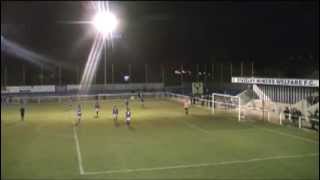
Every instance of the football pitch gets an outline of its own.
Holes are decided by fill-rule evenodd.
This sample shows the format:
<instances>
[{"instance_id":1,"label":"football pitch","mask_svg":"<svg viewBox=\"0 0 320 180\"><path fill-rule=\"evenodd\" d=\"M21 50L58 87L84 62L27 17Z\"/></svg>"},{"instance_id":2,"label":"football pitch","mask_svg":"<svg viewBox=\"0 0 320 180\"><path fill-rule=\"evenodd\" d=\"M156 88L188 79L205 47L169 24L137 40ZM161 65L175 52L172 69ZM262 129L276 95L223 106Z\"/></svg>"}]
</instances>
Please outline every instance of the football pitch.
<instances>
[{"instance_id":1,"label":"football pitch","mask_svg":"<svg viewBox=\"0 0 320 180\"><path fill-rule=\"evenodd\" d=\"M189 115L185 115L182 105L177 102L164 99L146 98L144 107L137 101L130 101L130 107L132 114L132 123L130 128L125 126L124 117L124 100L106 100L101 103L100 118L95 118L94 101L82 102L82 120L79 127L74 126L76 115L76 103L71 107L62 103L52 103L30 104L26 106L25 122L20 121L19 105L1 106L1 178L10 179L71 179L110 179L121 178L150 179L185 178L202 179L206 178L233 179L319 179L319 133L295 128L254 121L238 122L237 115L225 112L219 112L213 115L208 109L197 107L191 107ZM119 107L119 118L120 126L115 127L111 114L113 103Z\"/></svg>"}]
</instances>

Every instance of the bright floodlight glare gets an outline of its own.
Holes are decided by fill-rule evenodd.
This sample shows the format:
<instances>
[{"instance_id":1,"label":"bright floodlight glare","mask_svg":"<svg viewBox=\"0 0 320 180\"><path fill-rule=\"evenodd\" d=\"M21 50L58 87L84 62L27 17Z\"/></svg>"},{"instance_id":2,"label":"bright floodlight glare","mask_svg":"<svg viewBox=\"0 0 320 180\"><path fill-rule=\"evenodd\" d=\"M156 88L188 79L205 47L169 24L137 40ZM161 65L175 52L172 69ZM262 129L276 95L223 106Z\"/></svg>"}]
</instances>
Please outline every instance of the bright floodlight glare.
<instances>
[{"instance_id":1,"label":"bright floodlight glare","mask_svg":"<svg viewBox=\"0 0 320 180\"><path fill-rule=\"evenodd\" d=\"M109 12L100 12L96 14L93 20L93 24L99 32L103 34L104 36L109 34L113 32L116 28L118 24L118 21L114 14L113 14Z\"/></svg>"},{"instance_id":2,"label":"bright floodlight glare","mask_svg":"<svg viewBox=\"0 0 320 180\"><path fill-rule=\"evenodd\" d=\"M130 77L131 76L125 75L124 77L124 81L127 81L125 82L129 81Z\"/></svg>"}]
</instances>

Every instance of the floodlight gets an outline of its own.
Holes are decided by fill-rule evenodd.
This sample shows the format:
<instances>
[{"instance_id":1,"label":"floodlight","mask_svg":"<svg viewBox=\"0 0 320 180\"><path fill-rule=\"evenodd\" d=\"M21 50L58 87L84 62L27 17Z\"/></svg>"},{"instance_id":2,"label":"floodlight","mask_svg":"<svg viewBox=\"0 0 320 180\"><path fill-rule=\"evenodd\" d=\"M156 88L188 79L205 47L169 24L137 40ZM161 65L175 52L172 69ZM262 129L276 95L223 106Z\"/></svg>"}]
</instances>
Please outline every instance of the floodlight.
<instances>
[{"instance_id":1,"label":"floodlight","mask_svg":"<svg viewBox=\"0 0 320 180\"><path fill-rule=\"evenodd\" d=\"M124 81L127 82L129 81L130 77L131 76L125 75L124 77Z\"/></svg>"},{"instance_id":2,"label":"floodlight","mask_svg":"<svg viewBox=\"0 0 320 180\"><path fill-rule=\"evenodd\" d=\"M181 72L177 70L175 70L174 73L177 74L181 74Z\"/></svg>"},{"instance_id":3,"label":"floodlight","mask_svg":"<svg viewBox=\"0 0 320 180\"><path fill-rule=\"evenodd\" d=\"M97 30L105 36L113 32L116 28L118 24L118 21L114 14L113 14L110 12L98 12L95 16L92 22L94 26L95 26Z\"/></svg>"}]
</instances>

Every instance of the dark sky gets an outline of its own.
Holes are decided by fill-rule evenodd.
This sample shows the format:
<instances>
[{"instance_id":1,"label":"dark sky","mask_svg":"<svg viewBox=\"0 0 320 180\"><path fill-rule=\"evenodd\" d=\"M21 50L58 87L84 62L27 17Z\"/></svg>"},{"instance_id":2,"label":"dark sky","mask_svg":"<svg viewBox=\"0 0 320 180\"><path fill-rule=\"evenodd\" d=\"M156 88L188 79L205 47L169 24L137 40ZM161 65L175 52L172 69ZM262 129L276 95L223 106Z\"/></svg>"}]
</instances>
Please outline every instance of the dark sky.
<instances>
[{"instance_id":1,"label":"dark sky","mask_svg":"<svg viewBox=\"0 0 320 180\"><path fill-rule=\"evenodd\" d=\"M206 63L216 59L226 58L232 61L238 61L252 59L258 63L276 62L282 59L287 59L291 56L311 55L318 57L318 35L319 31L318 16L318 4L311 1L304 2L294 1L260 3L250 2L163 2L123 2L111 1L111 10L122 20L120 29L122 38L115 41L115 45L112 56L112 61L120 63L139 62L157 63L166 62ZM93 41L92 27L86 25L58 23L60 21L83 20L89 20L93 12L86 1L76 2L1 2L1 33L7 38L39 53L44 54L58 60L72 63L76 62L85 63Z\"/></svg>"}]
</instances>

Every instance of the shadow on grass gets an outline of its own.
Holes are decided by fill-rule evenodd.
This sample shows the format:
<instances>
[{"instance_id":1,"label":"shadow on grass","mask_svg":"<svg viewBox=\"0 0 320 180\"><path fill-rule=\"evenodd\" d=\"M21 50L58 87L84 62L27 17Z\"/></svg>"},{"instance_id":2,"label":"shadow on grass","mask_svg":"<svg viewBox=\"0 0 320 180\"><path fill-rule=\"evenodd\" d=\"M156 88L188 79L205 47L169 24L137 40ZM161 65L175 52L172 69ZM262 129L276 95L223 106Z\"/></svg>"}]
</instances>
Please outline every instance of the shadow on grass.
<instances>
[{"instance_id":1,"label":"shadow on grass","mask_svg":"<svg viewBox=\"0 0 320 180\"><path fill-rule=\"evenodd\" d=\"M12 127L20 124L24 122L25 121L14 121L16 122L4 123L5 128L6 127Z\"/></svg>"},{"instance_id":2,"label":"shadow on grass","mask_svg":"<svg viewBox=\"0 0 320 180\"><path fill-rule=\"evenodd\" d=\"M128 129L132 131L135 131L135 128L131 126L129 126Z\"/></svg>"}]
</instances>

